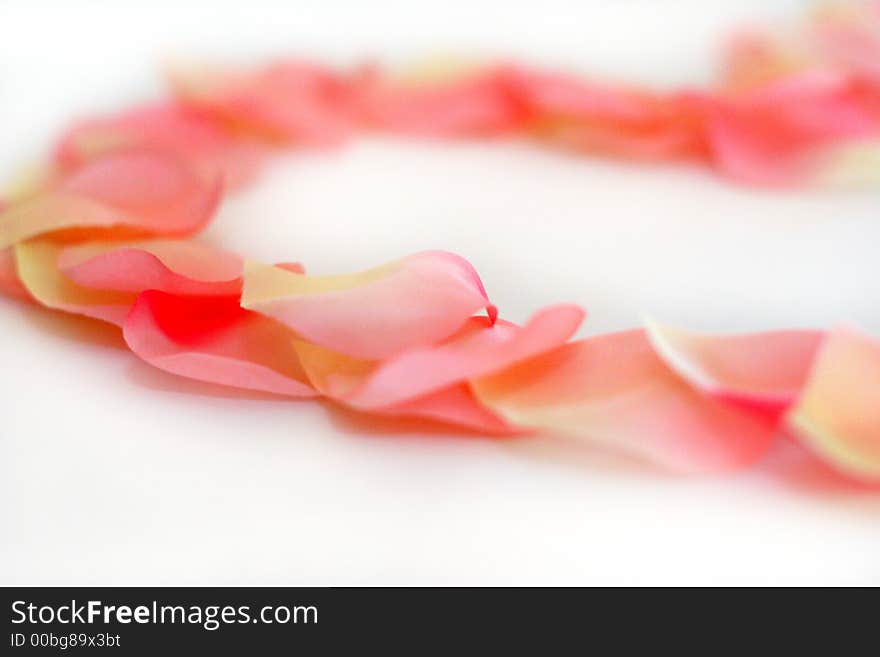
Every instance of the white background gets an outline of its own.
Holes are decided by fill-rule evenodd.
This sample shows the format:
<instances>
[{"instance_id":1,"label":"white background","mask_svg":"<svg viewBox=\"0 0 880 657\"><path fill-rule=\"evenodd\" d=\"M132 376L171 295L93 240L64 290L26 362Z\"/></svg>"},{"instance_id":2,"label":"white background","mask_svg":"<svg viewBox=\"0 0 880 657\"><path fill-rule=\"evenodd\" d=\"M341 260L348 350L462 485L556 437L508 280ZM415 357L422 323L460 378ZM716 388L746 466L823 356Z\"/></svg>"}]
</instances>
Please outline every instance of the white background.
<instances>
[{"instance_id":1,"label":"white background","mask_svg":"<svg viewBox=\"0 0 880 657\"><path fill-rule=\"evenodd\" d=\"M544 437L499 442L439 428L428 434L411 425L373 421L318 403L285 401L194 383L152 369L128 354L114 330L0 298L0 584L325 584L880 583L880 495L832 480L793 449L779 449L754 471L707 479L670 477L570 442ZM740 188L688 167L644 167L565 155L520 143L432 144L362 138L343 152L295 154L269 171L260 186L226 202L207 239L267 261L299 259L316 274L355 270L425 248L453 249L473 261L504 316L521 321L541 305L565 300L581 303L591 312L583 335L633 326L643 313L696 329L743 330L855 322L880 334L880 213L877 193L765 192ZM194 55L252 58L296 52L345 63L367 54L394 62L437 52L507 56L666 87L710 81L720 35L743 20L793 17L804 3L667 1L585 2L205 2L0 2L0 174L7 181L28 161L37 161L66 121L86 113L112 109L160 95L158 65L165 56Z\"/></svg>"}]
</instances>

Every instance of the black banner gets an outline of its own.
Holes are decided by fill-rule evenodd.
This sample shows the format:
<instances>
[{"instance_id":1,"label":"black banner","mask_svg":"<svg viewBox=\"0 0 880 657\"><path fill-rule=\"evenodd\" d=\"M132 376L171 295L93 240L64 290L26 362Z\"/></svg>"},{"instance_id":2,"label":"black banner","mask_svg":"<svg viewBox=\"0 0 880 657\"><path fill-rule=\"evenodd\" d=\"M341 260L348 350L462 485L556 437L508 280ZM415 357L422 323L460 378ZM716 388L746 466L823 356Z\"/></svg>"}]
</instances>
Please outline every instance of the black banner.
<instances>
[{"instance_id":1,"label":"black banner","mask_svg":"<svg viewBox=\"0 0 880 657\"><path fill-rule=\"evenodd\" d=\"M495 654L501 646L533 647L541 654L560 652L563 647L609 654L628 647L638 647L652 655L662 648L680 649L687 645L701 645L712 654L715 647L753 647L756 634L765 645L772 635L785 637L788 644L807 634L818 640L817 630L832 629L833 609L839 613L844 607L832 600L795 618L783 614L767 592L729 592L587 589L228 588L4 588L5 630L3 654L66 654L145 655L219 652L223 654L326 654L356 648L395 648L409 655L438 649L471 654L477 644ZM845 638L854 639L861 629L872 634L876 624L869 606L847 616ZM833 644L840 649L843 635Z\"/></svg>"}]
</instances>

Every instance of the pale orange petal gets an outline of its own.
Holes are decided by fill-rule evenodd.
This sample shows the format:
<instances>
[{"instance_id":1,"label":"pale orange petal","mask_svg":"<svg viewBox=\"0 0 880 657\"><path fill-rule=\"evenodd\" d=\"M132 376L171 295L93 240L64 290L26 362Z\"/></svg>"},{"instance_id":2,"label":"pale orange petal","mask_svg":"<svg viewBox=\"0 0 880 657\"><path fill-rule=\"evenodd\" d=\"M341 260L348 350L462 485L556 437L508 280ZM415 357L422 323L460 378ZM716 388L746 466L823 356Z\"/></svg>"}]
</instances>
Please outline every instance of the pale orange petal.
<instances>
[{"instance_id":1,"label":"pale orange petal","mask_svg":"<svg viewBox=\"0 0 880 657\"><path fill-rule=\"evenodd\" d=\"M41 304L50 308L83 315L121 325L135 299L135 293L91 289L76 284L61 273L57 266L58 255L62 247L47 240L32 240L16 244L15 249L16 264L19 278L29 294Z\"/></svg>"},{"instance_id":2,"label":"pale orange petal","mask_svg":"<svg viewBox=\"0 0 880 657\"><path fill-rule=\"evenodd\" d=\"M851 329L841 328L831 332L818 353L807 383L799 402L788 416L789 423L808 446L831 465L849 475L866 480L880 481L880 341Z\"/></svg>"}]
</instances>

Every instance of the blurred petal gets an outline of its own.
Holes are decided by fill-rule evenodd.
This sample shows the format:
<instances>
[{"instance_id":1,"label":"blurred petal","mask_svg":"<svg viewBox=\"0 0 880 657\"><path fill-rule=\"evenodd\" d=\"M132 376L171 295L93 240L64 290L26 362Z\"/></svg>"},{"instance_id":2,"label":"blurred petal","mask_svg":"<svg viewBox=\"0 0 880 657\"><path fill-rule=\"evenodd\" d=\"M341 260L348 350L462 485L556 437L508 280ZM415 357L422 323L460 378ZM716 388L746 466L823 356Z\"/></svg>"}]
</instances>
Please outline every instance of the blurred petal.
<instances>
[{"instance_id":1,"label":"blurred petal","mask_svg":"<svg viewBox=\"0 0 880 657\"><path fill-rule=\"evenodd\" d=\"M0 215L0 248L6 248L24 240L54 231L84 226L91 227L111 227L126 223L130 218L123 213L86 198L55 193L38 195L11 206Z\"/></svg>"},{"instance_id":2,"label":"blurred petal","mask_svg":"<svg viewBox=\"0 0 880 657\"><path fill-rule=\"evenodd\" d=\"M806 444L831 465L856 478L880 481L880 341L849 329L838 329L830 333L819 351L807 384L797 405L788 416L789 423Z\"/></svg>"},{"instance_id":3,"label":"blurred petal","mask_svg":"<svg viewBox=\"0 0 880 657\"><path fill-rule=\"evenodd\" d=\"M815 64L804 35L788 31L774 34L767 30L751 27L745 30L739 30L729 39L725 50L721 68L721 82L725 90L741 93L766 85L791 74L809 68Z\"/></svg>"},{"instance_id":4,"label":"blurred petal","mask_svg":"<svg viewBox=\"0 0 880 657\"><path fill-rule=\"evenodd\" d=\"M61 246L42 239L19 243L15 247L16 264L19 278L29 294L44 306L55 309L103 320L120 326L135 299L135 294L124 292L92 289L78 285L62 274L56 265Z\"/></svg>"},{"instance_id":5,"label":"blurred petal","mask_svg":"<svg viewBox=\"0 0 880 657\"><path fill-rule=\"evenodd\" d=\"M629 331L600 336L567 344L492 376L475 380L471 384L478 399L506 420L516 425L562 433L622 450L675 470L701 472L732 469L754 462L765 452L775 433L771 425L697 392L671 371L656 355L643 331Z\"/></svg>"},{"instance_id":6,"label":"blurred petal","mask_svg":"<svg viewBox=\"0 0 880 657\"><path fill-rule=\"evenodd\" d=\"M191 67L178 67L170 72L172 86L182 102L223 121L238 132L279 143L335 144L348 136L355 127L358 117L356 101L362 80L360 75L348 76L336 73L325 67L307 61L288 60L276 62L256 71L237 71Z\"/></svg>"},{"instance_id":7,"label":"blurred petal","mask_svg":"<svg viewBox=\"0 0 880 657\"><path fill-rule=\"evenodd\" d=\"M880 3L874 2L832 2L811 13L805 23L782 30L753 29L737 34L730 44L724 64L724 82L729 88L740 90L757 87L803 71L831 71L842 73L870 84L880 84Z\"/></svg>"},{"instance_id":8,"label":"blurred petal","mask_svg":"<svg viewBox=\"0 0 880 657\"><path fill-rule=\"evenodd\" d=\"M241 292L243 260L235 254L191 241L161 240L147 240L127 243L108 243L94 242L66 247L59 254L57 266L66 276L79 285L97 289L139 292L149 289L155 289L178 295L237 295Z\"/></svg>"},{"instance_id":9,"label":"blurred petal","mask_svg":"<svg viewBox=\"0 0 880 657\"><path fill-rule=\"evenodd\" d=\"M698 114L676 96L665 96L640 90L579 79L574 76L513 68L508 74L510 83L523 105L529 108L535 129L541 137L579 150L639 159L677 158L702 154L702 124Z\"/></svg>"},{"instance_id":10,"label":"blurred petal","mask_svg":"<svg viewBox=\"0 0 880 657\"><path fill-rule=\"evenodd\" d=\"M867 97L844 76L818 71L787 77L741 97L691 97L705 111L707 138L715 164L723 173L746 182L761 184L782 185L810 182L818 175L823 175L823 162L833 155L834 150L855 142L880 135L880 115Z\"/></svg>"},{"instance_id":11,"label":"blurred petal","mask_svg":"<svg viewBox=\"0 0 880 657\"><path fill-rule=\"evenodd\" d=\"M14 249L9 248L0 250L0 294L27 300L34 300L19 278L16 267Z\"/></svg>"},{"instance_id":12,"label":"blurred petal","mask_svg":"<svg viewBox=\"0 0 880 657\"><path fill-rule=\"evenodd\" d=\"M506 73L501 69L463 72L451 79L432 79L406 82L387 80L373 89L366 106L368 120L375 126L395 132L440 137L474 136L509 132L522 125L527 116L525 109L511 92Z\"/></svg>"},{"instance_id":13,"label":"blurred petal","mask_svg":"<svg viewBox=\"0 0 880 657\"><path fill-rule=\"evenodd\" d=\"M308 397L317 394L308 383L293 346L293 335L278 323L241 308L236 297L180 297L157 291L148 291L139 295L123 326L125 340L134 353L152 365L169 372L197 380L297 397Z\"/></svg>"},{"instance_id":14,"label":"blurred petal","mask_svg":"<svg viewBox=\"0 0 880 657\"><path fill-rule=\"evenodd\" d=\"M633 124L651 120L654 116L649 100L656 99L645 92L579 78L573 75L516 68L506 72L508 82L534 113L545 117L579 119L595 121L616 121Z\"/></svg>"},{"instance_id":15,"label":"blurred petal","mask_svg":"<svg viewBox=\"0 0 880 657\"><path fill-rule=\"evenodd\" d=\"M86 165L61 181L54 189L27 199L8 208L0 216L0 248L46 233L70 228L123 226L144 232L171 235L188 234L200 229L212 216L220 197L219 179L208 184L179 160L152 152L128 152L109 155Z\"/></svg>"},{"instance_id":16,"label":"blurred petal","mask_svg":"<svg viewBox=\"0 0 880 657\"><path fill-rule=\"evenodd\" d=\"M164 234L186 234L201 228L211 216L216 208L221 190L220 176L205 182L185 161L164 153L147 150L134 150L122 152L115 152L91 162L64 178L57 187L61 192L85 197L130 214L135 219L134 226L153 232Z\"/></svg>"},{"instance_id":17,"label":"blurred petal","mask_svg":"<svg viewBox=\"0 0 880 657\"><path fill-rule=\"evenodd\" d=\"M804 149L785 136L775 125L775 119L771 119L763 125L745 114L727 106L715 104L710 111L707 131L714 164L721 173L750 184L787 186L801 183L809 176L811 164L805 157Z\"/></svg>"},{"instance_id":18,"label":"blurred petal","mask_svg":"<svg viewBox=\"0 0 880 657\"><path fill-rule=\"evenodd\" d=\"M740 403L747 407L771 413L782 412L796 400L806 380L814 357L824 334L818 331L794 330L732 335L710 335L671 328L649 321L646 325L647 333L658 355L678 374L699 390L724 400Z\"/></svg>"},{"instance_id":19,"label":"blurred petal","mask_svg":"<svg viewBox=\"0 0 880 657\"><path fill-rule=\"evenodd\" d=\"M307 276L252 262L246 262L242 306L274 318L290 327L307 340L350 356L366 359L386 358L412 347L436 343L458 330L468 318L481 308L487 308L494 320L494 307L490 304L478 275L467 261L451 253L430 250L373 269L354 274L330 276Z\"/></svg>"},{"instance_id":20,"label":"blurred petal","mask_svg":"<svg viewBox=\"0 0 880 657\"><path fill-rule=\"evenodd\" d=\"M857 75L874 84L880 85L880 3L875 0L870 2L833 4L829 9L814 16L809 35L815 49L834 64Z\"/></svg>"},{"instance_id":21,"label":"blurred petal","mask_svg":"<svg viewBox=\"0 0 880 657\"><path fill-rule=\"evenodd\" d=\"M863 88L846 75L838 73L819 70L792 75L777 81L741 98L744 107L755 112L766 111L783 120L789 129L799 137L817 139L856 138L877 133L879 117L872 105L872 98Z\"/></svg>"},{"instance_id":22,"label":"blurred petal","mask_svg":"<svg viewBox=\"0 0 880 657\"><path fill-rule=\"evenodd\" d=\"M235 187L251 179L267 154L265 147L239 136L232 135L218 122L189 108L172 103L134 108L114 116L95 118L79 122L70 128L60 141L55 151L55 162L65 171L77 169L87 162L113 151L136 149L145 149L170 153L193 164L204 177L213 178L220 174L226 186Z\"/></svg>"},{"instance_id":23,"label":"blurred petal","mask_svg":"<svg viewBox=\"0 0 880 657\"><path fill-rule=\"evenodd\" d=\"M301 263L297 262L282 262L275 265L277 267L294 273L301 274L305 274L305 268Z\"/></svg>"}]
</instances>

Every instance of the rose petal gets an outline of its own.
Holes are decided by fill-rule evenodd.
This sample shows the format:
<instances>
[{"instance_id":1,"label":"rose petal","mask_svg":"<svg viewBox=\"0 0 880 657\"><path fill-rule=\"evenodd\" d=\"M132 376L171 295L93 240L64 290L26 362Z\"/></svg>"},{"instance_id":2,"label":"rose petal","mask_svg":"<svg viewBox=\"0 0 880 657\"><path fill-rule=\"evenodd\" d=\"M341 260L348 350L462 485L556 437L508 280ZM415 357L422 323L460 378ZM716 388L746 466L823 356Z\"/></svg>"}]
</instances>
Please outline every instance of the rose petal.
<instances>
[{"instance_id":1,"label":"rose petal","mask_svg":"<svg viewBox=\"0 0 880 657\"><path fill-rule=\"evenodd\" d=\"M63 248L58 257L57 267L71 280L81 286L98 289L137 292L154 289L180 295L239 295L241 290L243 262L240 256L191 241L159 240L148 240L120 244L94 242Z\"/></svg>"},{"instance_id":2,"label":"rose petal","mask_svg":"<svg viewBox=\"0 0 880 657\"><path fill-rule=\"evenodd\" d=\"M172 86L182 102L218 118L240 131L274 142L286 143L336 144L351 133L358 119L357 101L363 81L361 75L346 76L311 62L289 60L276 62L260 70L248 72L190 67L179 67L171 72Z\"/></svg>"},{"instance_id":3,"label":"rose petal","mask_svg":"<svg viewBox=\"0 0 880 657\"><path fill-rule=\"evenodd\" d=\"M522 104L528 107L538 134L544 138L580 150L640 159L659 159L703 155L701 117L677 96L666 96L645 91L578 79L574 76L518 69L512 69L508 74L510 83Z\"/></svg>"},{"instance_id":4,"label":"rose petal","mask_svg":"<svg viewBox=\"0 0 880 657\"><path fill-rule=\"evenodd\" d=\"M288 330L276 322L241 308L236 297L180 297L157 291L148 291L139 295L123 326L125 340L134 353L151 364L166 371L197 380L297 397L309 397L317 394L308 383L293 346L293 337Z\"/></svg>"},{"instance_id":5,"label":"rose petal","mask_svg":"<svg viewBox=\"0 0 880 657\"><path fill-rule=\"evenodd\" d=\"M830 464L845 473L859 479L880 481L880 341L852 330L842 328L830 332L818 353L807 384L797 405L788 416L788 423L810 448Z\"/></svg>"},{"instance_id":6,"label":"rose petal","mask_svg":"<svg viewBox=\"0 0 880 657\"><path fill-rule=\"evenodd\" d=\"M813 163L805 159L803 148L784 137L780 131L771 124L762 126L743 114L727 107L715 105L715 109L710 110L707 130L712 150L714 163L722 173L749 184L776 185L784 186L798 184L808 177Z\"/></svg>"},{"instance_id":7,"label":"rose petal","mask_svg":"<svg viewBox=\"0 0 880 657\"><path fill-rule=\"evenodd\" d=\"M403 399L389 397L386 402L368 406L349 403L349 396L370 379L371 375L381 368L380 363L350 357L304 341L296 341L296 347L302 366L314 388L326 396L346 406L379 415L423 418L440 421L493 434L515 433L516 429L479 403L466 383L461 382L450 384L441 380L434 386L423 386L419 396L403 395Z\"/></svg>"},{"instance_id":8,"label":"rose petal","mask_svg":"<svg viewBox=\"0 0 880 657\"><path fill-rule=\"evenodd\" d=\"M359 408L379 408L422 396L433 391L480 376L484 376L558 346L570 338L584 318L584 312L576 306L564 305L547 308L539 312L522 328L499 320L494 326L489 326L486 318L473 318L456 334L440 345L414 348L380 364L362 384L345 395L346 403Z\"/></svg>"},{"instance_id":9,"label":"rose petal","mask_svg":"<svg viewBox=\"0 0 880 657\"><path fill-rule=\"evenodd\" d=\"M675 470L694 472L725 470L745 465L758 459L770 444L775 431L771 425L697 392L671 371L654 352L644 332L638 330L599 336L565 345L492 376L475 380L471 384L478 399L506 420L516 425L549 430L622 450Z\"/></svg>"},{"instance_id":10,"label":"rose petal","mask_svg":"<svg viewBox=\"0 0 880 657\"><path fill-rule=\"evenodd\" d=\"M479 278L471 265L459 256L445 252L432 251L417 254L379 267L354 274L331 276L307 276L252 262L246 262L242 306L274 318L292 328L307 340L350 356L367 359L387 358L408 348L438 342L455 332L477 310L488 307L490 315L494 312Z\"/></svg>"},{"instance_id":11,"label":"rose petal","mask_svg":"<svg viewBox=\"0 0 880 657\"><path fill-rule=\"evenodd\" d=\"M512 426L480 403L475 397L467 384L461 383L444 388L417 398L408 400L385 408L371 410L374 414L403 417L416 417L439 421L494 435L508 435L522 433L522 429Z\"/></svg>"},{"instance_id":12,"label":"rose petal","mask_svg":"<svg viewBox=\"0 0 880 657\"><path fill-rule=\"evenodd\" d=\"M9 248L0 250L0 293L13 297L26 300L34 300L21 281L18 275L16 266L14 249Z\"/></svg>"},{"instance_id":13,"label":"rose petal","mask_svg":"<svg viewBox=\"0 0 880 657\"><path fill-rule=\"evenodd\" d=\"M206 183L182 160L161 152L146 150L132 150L113 153L93 161L64 178L58 186L59 191L85 197L123 211L137 218L137 226L153 232L165 234L185 234L197 230L210 218L216 208L221 190L219 175Z\"/></svg>"},{"instance_id":14,"label":"rose petal","mask_svg":"<svg viewBox=\"0 0 880 657\"><path fill-rule=\"evenodd\" d=\"M784 121L786 126L796 137L820 139L856 138L877 133L879 116L872 105L872 97L847 75L832 71L818 70L790 75L742 97L740 101L746 109L758 112L764 111Z\"/></svg>"},{"instance_id":15,"label":"rose petal","mask_svg":"<svg viewBox=\"0 0 880 657\"><path fill-rule=\"evenodd\" d=\"M707 138L714 162L723 173L750 183L780 185L802 183L822 174L822 163L833 155L834 149L843 147L850 142L880 135L880 116L867 97L845 77L821 71L792 75L744 96L731 98L692 95L692 100L705 113Z\"/></svg>"},{"instance_id":16,"label":"rose petal","mask_svg":"<svg viewBox=\"0 0 880 657\"><path fill-rule=\"evenodd\" d=\"M880 4L873 2L853 3L837 6L837 11L822 13L814 17L809 36L813 46L824 58L876 85L880 85Z\"/></svg>"},{"instance_id":17,"label":"rose petal","mask_svg":"<svg viewBox=\"0 0 880 657\"><path fill-rule=\"evenodd\" d=\"M646 321L647 334L659 356L678 374L702 392L758 410L773 414L781 413L796 400L806 380L814 357L824 334L818 331L799 330L779 331L734 335L709 335L677 329Z\"/></svg>"},{"instance_id":18,"label":"rose petal","mask_svg":"<svg viewBox=\"0 0 880 657\"><path fill-rule=\"evenodd\" d=\"M523 124L529 115L512 92L505 72L501 68L491 70L466 73L452 80L411 82L404 84L387 81L374 90L366 105L368 120L377 127L395 132L440 137L470 136L496 134L508 132Z\"/></svg>"},{"instance_id":19,"label":"rose petal","mask_svg":"<svg viewBox=\"0 0 880 657\"><path fill-rule=\"evenodd\" d=\"M414 348L383 362L356 359L304 341L296 343L301 362L313 386L322 393L350 407L382 414L426 417L493 433L510 433L517 430L478 403L465 382L470 378L493 372L559 345L569 338L583 319L584 313L579 307L563 305L545 309L539 312L522 328L506 322L499 322L492 326L486 318L471 318L460 331L439 346Z\"/></svg>"},{"instance_id":20,"label":"rose petal","mask_svg":"<svg viewBox=\"0 0 880 657\"><path fill-rule=\"evenodd\" d=\"M751 30L738 34L729 46L724 67L726 84L734 89L753 88L805 70L819 70L841 72L872 85L880 84L880 5L876 2L859 3L832 3L829 10L813 12L806 23L784 30Z\"/></svg>"},{"instance_id":21,"label":"rose petal","mask_svg":"<svg viewBox=\"0 0 880 657\"><path fill-rule=\"evenodd\" d=\"M57 266L58 255L62 247L46 240L33 240L16 244L15 249L16 266L19 278L29 294L44 306L55 309L103 320L121 326L135 299L135 294L125 292L90 289L76 284L61 273Z\"/></svg>"},{"instance_id":22,"label":"rose petal","mask_svg":"<svg viewBox=\"0 0 880 657\"><path fill-rule=\"evenodd\" d=\"M0 248L5 248L42 234L81 226L94 227L110 227L124 224L131 220L125 214L89 199L71 195L53 194L41 194L12 205L0 214Z\"/></svg>"},{"instance_id":23,"label":"rose petal","mask_svg":"<svg viewBox=\"0 0 880 657\"><path fill-rule=\"evenodd\" d=\"M123 226L150 233L177 235L192 233L202 227L214 212L220 197L219 179L211 183L204 181L179 160L153 152L129 152L112 154L94 161L64 179L52 190L27 199L8 208L0 216L0 248L46 233L70 228Z\"/></svg>"},{"instance_id":24,"label":"rose petal","mask_svg":"<svg viewBox=\"0 0 880 657\"><path fill-rule=\"evenodd\" d=\"M221 173L225 186L236 187L250 180L267 154L265 147L239 136L233 136L219 123L191 109L171 103L134 108L114 116L95 118L80 122L70 128L60 141L55 151L55 162L65 171L77 169L89 161L113 151L139 149L168 152L194 165L204 177L212 179Z\"/></svg>"},{"instance_id":25,"label":"rose petal","mask_svg":"<svg viewBox=\"0 0 880 657\"><path fill-rule=\"evenodd\" d=\"M721 67L721 85L727 90L735 92L744 92L758 88L790 75L814 66L815 62L803 34L792 31L774 33L763 28L750 27L746 29L741 29L732 35L726 46Z\"/></svg>"},{"instance_id":26,"label":"rose petal","mask_svg":"<svg viewBox=\"0 0 880 657\"><path fill-rule=\"evenodd\" d=\"M142 241L122 244L93 242L68 247L46 240L32 240L16 245L15 250L20 279L27 292L47 307L105 320L120 326L139 292L154 289L179 294L204 295L240 295L242 260L233 254L195 243L166 240Z\"/></svg>"},{"instance_id":27,"label":"rose petal","mask_svg":"<svg viewBox=\"0 0 880 657\"><path fill-rule=\"evenodd\" d=\"M645 92L599 82L585 80L575 76L560 73L514 68L506 72L508 82L534 113L546 118L562 118L604 121L617 121L636 125L651 120L655 117L651 102L657 98Z\"/></svg>"}]
</instances>

